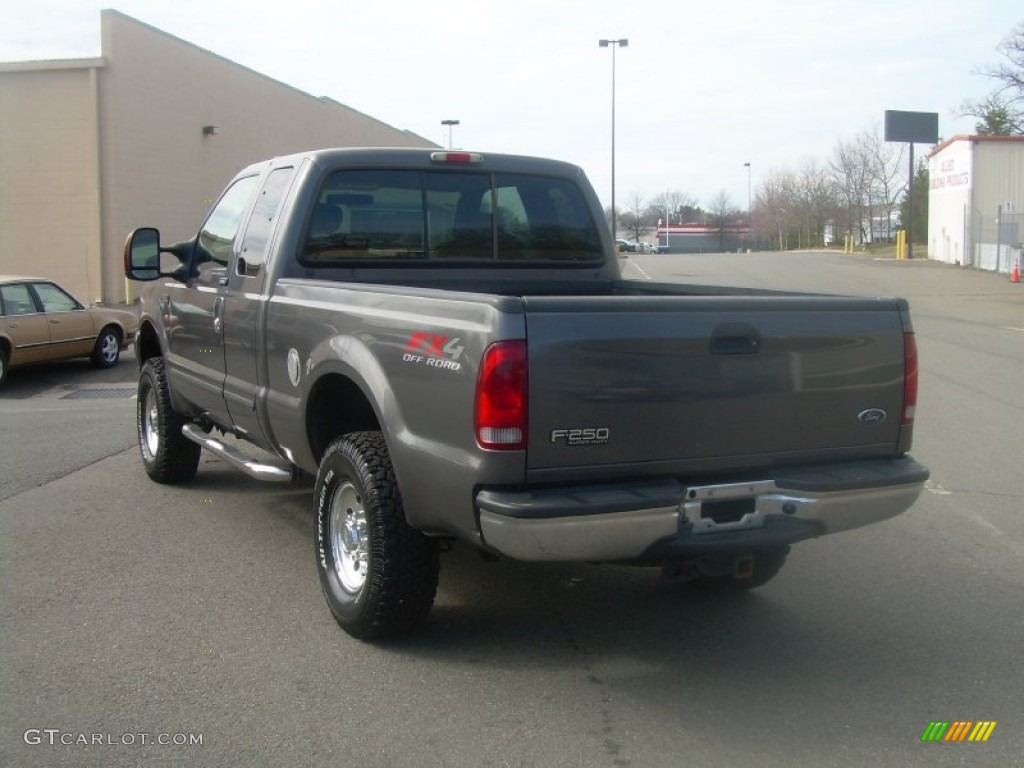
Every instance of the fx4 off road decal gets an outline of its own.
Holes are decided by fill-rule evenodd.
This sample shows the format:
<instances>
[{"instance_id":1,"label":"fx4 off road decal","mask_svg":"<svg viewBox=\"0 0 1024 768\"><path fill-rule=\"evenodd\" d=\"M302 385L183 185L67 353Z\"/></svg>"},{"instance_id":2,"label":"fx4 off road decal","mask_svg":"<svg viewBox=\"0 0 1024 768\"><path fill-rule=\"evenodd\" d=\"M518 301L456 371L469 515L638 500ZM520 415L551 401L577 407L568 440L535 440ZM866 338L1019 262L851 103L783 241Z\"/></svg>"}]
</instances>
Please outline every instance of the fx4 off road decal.
<instances>
[{"instance_id":1,"label":"fx4 off road decal","mask_svg":"<svg viewBox=\"0 0 1024 768\"><path fill-rule=\"evenodd\" d=\"M407 363L454 371L461 371L463 365L458 362L465 348L459 338L425 332L414 332L409 338L406 344L402 360Z\"/></svg>"}]
</instances>

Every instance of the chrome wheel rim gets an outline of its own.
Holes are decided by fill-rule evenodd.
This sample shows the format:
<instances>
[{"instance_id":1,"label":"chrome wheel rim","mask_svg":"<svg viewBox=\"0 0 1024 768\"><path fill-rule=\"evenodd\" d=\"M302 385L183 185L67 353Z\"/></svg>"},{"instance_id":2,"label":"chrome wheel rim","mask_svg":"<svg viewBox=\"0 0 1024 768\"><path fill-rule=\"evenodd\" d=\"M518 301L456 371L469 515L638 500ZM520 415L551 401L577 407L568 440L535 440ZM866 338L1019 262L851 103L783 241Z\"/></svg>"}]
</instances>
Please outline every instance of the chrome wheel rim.
<instances>
[{"instance_id":1,"label":"chrome wheel rim","mask_svg":"<svg viewBox=\"0 0 1024 768\"><path fill-rule=\"evenodd\" d=\"M159 415L156 395L154 390L151 388L147 390L143 406L143 435L145 446L151 456L156 456L159 446L159 433L158 429L159 419Z\"/></svg>"},{"instance_id":2,"label":"chrome wheel rim","mask_svg":"<svg viewBox=\"0 0 1024 768\"><path fill-rule=\"evenodd\" d=\"M101 338L100 354L102 359L108 363L112 363L117 359L119 351L119 346L118 341L113 333L107 333Z\"/></svg>"},{"instance_id":3,"label":"chrome wheel rim","mask_svg":"<svg viewBox=\"0 0 1024 768\"><path fill-rule=\"evenodd\" d=\"M335 492L331 504L329 523L329 533L335 573L343 588L351 594L357 594L366 583L369 556L367 516L362 504L361 497L352 483L345 481Z\"/></svg>"}]
</instances>

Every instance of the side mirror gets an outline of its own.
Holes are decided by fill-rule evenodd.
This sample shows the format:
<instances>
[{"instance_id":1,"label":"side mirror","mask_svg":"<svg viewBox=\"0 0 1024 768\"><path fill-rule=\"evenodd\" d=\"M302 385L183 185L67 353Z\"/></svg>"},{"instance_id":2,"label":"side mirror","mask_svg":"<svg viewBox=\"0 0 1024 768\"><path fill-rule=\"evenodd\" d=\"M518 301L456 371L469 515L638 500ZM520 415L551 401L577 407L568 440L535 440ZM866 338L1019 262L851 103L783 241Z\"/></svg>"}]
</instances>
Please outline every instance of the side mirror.
<instances>
[{"instance_id":1,"label":"side mirror","mask_svg":"<svg viewBox=\"0 0 1024 768\"><path fill-rule=\"evenodd\" d=\"M159 232L156 228L145 227L134 230L127 238L124 250L124 274L130 279L140 281L153 281L165 276L180 279L183 272L183 255L180 249L174 246L167 248L161 247Z\"/></svg>"}]
</instances>

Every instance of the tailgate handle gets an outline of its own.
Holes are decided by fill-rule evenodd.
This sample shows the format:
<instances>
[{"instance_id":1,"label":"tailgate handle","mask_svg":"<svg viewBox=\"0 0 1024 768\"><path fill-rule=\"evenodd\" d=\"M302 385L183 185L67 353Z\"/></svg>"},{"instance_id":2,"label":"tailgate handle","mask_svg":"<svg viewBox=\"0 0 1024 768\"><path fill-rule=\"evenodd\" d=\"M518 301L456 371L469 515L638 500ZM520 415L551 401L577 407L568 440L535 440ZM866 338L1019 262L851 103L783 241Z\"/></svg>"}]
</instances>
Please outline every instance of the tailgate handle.
<instances>
[{"instance_id":1,"label":"tailgate handle","mask_svg":"<svg viewBox=\"0 0 1024 768\"><path fill-rule=\"evenodd\" d=\"M714 329L709 346L709 353L719 355L750 355L759 353L761 346L761 337L757 330L751 325L740 323L730 323L721 325Z\"/></svg>"}]
</instances>

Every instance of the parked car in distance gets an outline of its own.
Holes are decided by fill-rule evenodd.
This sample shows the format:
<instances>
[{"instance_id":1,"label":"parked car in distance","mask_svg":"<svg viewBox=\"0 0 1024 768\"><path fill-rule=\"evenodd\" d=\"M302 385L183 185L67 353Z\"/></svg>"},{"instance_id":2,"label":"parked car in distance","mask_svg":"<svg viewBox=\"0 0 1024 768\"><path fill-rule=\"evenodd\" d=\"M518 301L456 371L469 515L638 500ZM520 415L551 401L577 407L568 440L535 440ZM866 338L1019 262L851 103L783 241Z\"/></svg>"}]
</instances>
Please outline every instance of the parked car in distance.
<instances>
[{"instance_id":1,"label":"parked car in distance","mask_svg":"<svg viewBox=\"0 0 1024 768\"><path fill-rule=\"evenodd\" d=\"M96 368L110 368L118 362L121 350L134 342L137 326L136 315L129 311L93 306L87 307L51 279L0 275L0 385L5 380L8 369L39 363L88 356Z\"/></svg>"},{"instance_id":2,"label":"parked car in distance","mask_svg":"<svg viewBox=\"0 0 1024 768\"><path fill-rule=\"evenodd\" d=\"M635 248L634 248L633 244L623 239L616 239L615 242L618 253L627 252L634 252Z\"/></svg>"}]
</instances>

